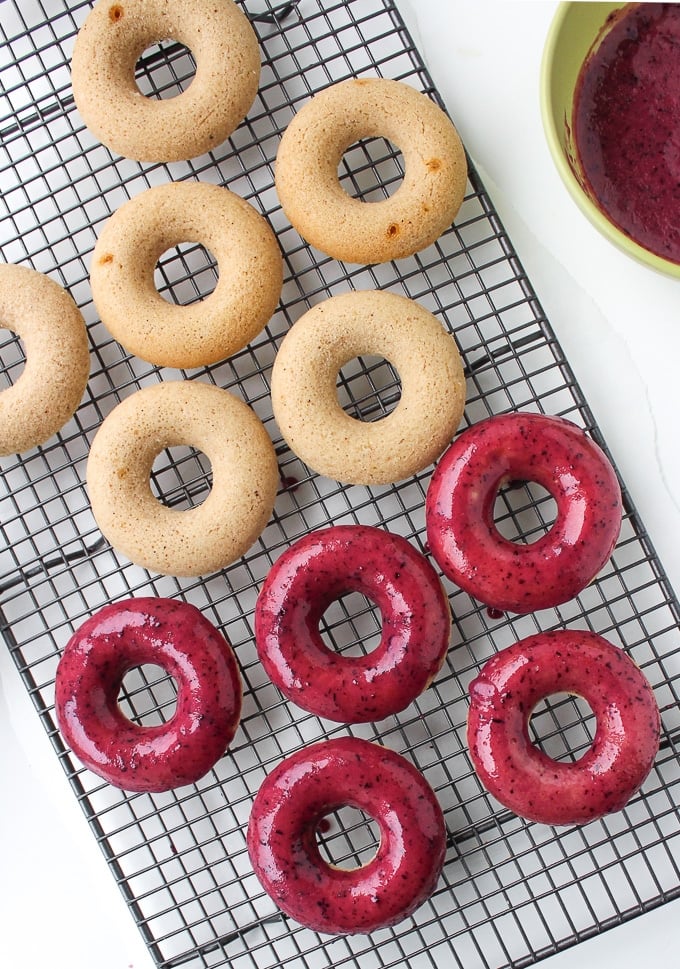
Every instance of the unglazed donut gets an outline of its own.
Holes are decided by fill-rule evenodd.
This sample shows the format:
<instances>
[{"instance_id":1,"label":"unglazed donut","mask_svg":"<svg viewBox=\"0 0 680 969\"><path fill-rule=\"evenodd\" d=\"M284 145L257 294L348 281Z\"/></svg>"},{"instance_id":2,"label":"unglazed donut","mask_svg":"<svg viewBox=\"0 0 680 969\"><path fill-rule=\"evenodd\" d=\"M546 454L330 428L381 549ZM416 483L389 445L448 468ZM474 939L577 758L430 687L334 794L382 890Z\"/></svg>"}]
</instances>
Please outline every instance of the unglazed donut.
<instances>
[{"instance_id":1,"label":"unglazed donut","mask_svg":"<svg viewBox=\"0 0 680 969\"><path fill-rule=\"evenodd\" d=\"M412 255L433 243L452 223L464 198L468 168L461 140L447 115L428 97L400 81L378 78L359 78L336 83L315 95L296 115L283 134L276 157L276 187L285 214L304 239L331 257L353 263L375 264ZM382 136L400 149L404 162L404 181L388 199L376 202L363 202L347 194L340 183L337 169L346 150L358 140Z\"/></svg>"},{"instance_id":2,"label":"unglazed donut","mask_svg":"<svg viewBox=\"0 0 680 969\"><path fill-rule=\"evenodd\" d=\"M26 358L22 372L14 384L0 392L0 456L20 453L45 442L73 416L85 391L89 373L89 352L86 328L83 317L70 295L58 284L43 274L24 266L0 263L0 327L10 330L22 339Z\"/></svg>"},{"instance_id":3,"label":"unglazed donut","mask_svg":"<svg viewBox=\"0 0 680 969\"><path fill-rule=\"evenodd\" d=\"M326 528L304 536L282 554L271 569L258 596L255 613L255 631L258 654L269 677L288 699L318 716L345 723L377 721L402 710L429 685L444 661L450 640L451 618L447 599L437 575L429 563L405 538L368 526L350 525ZM379 607L382 626L380 644L366 656L345 657L324 645L318 625L330 602L349 592L360 592Z\"/></svg>"},{"instance_id":4,"label":"unglazed donut","mask_svg":"<svg viewBox=\"0 0 680 969\"><path fill-rule=\"evenodd\" d=\"M357 738L339 738L316 743L284 759L265 779L253 803L247 838L252 867L266 891L283 911L304 926L326 934L368 933L401 921L415 911L433 892L443 865L446 846L446 832L442 812L434 793L423 775L403 757L388 748ZM366 864L351 871L325 862L320 853L315 835L320 821L328 814L344 806L356 807L378 823L381 841L375 856Z\"/></svg>"},{"instance_id":5,"label":"unglazed donut","mask_svg":"<svg viewBox=\"0 0 680 969\"><path fill-rule=\"evenodd\" d=\"M71 65L73 93L78 110L92 133L114 152L143 162L166 162L193 158L221 144L240 124L257 94L260 72L259 44L248 20L233 0L175 0L171 3L161 0L99 0L78 32ZM160 99L142 96L135 80L135 64L148 47L165 40L175 40L191 50L197 70L188 88L175 97Z\"/></svg>"},{"instance_id":6,"label":"unglazed donut","mask_svg":"<svg viewBox=\"0 0 680 969\"><path fill-rule=\"evenodd\" d=\"M554 825L582 824L623 808L644 782L652 766L659 746L660 722L659 711L649 682L628 655L601 637L588 631L564 630L537 634L506 648L489 660L471 685L467 740L473 762L482 783L498 801L523 818ZM596 732L591 748L575 763L554 761L530 742L527 723L536 704L550 695L564 692L579 695L587 701L596 717Z\"/></svg>"},{"instance_id":7,"label":"unglazed donut","mask_svg":"<svg viewBox=\"0 0 680 969\"><path fill-rule=\"evenodd\" d=\"M275 451L262 423L252 409L229 392L198 381L173 381L143 388L116 406L104 420L93 440L87 465L87 483L92 510L100 530L113 546L138 565L163 574L183 576L203 575L222 569L246 552L263 530L271 514L279 481ZM187 510L171 509L155 497L150 487L150 476L155 458L165 449L182 445L192 447L208 456L212 467L212 487L204 503Z\"/></svg>"},{"instance_id":8,"label":"unglazed donut","mask_svg":"<svg viewBox=\"0 0 680 969\"><path fill-rule=\"evenodd\" d=\"M155 365L182 368L192 368L215 363L240 350L261 331L274 312L280 296L282 283L282 258L276 239L267 222L251 205L224 187L200 182L176 182L149 188L120 207L107 221L96 244L91 265L90 279L94 301L103 323L126 350ZM187 305L172 305L156 290L153 274L159 258L165 251L183 242L201 243L215 256L219 277L215 290L203 299Z\"/></svg>"},{"instance_id":9,"label":"unglazed donut","mask_svg":"<svg viewBox=\"0 0 680 969\"><path fill-rule=\"evenodd\" d=\"M488 418L462 432L438 462L427 492L426 507L427 535L433 556L447 576L476 599L495 609L524 613L554 606L573 598L590 583L610 557L620 531L622 512L621 494L615 471L598 445L573 423L561 418L532 413L515 413ZM531 481L542 485L554 498L557 508L556 520L547 533L531 544L520 544L503 538L494 524L494 503L500 488L509 481Z\"/></svg>"},{"instance_id":10,"label":"unglazed donut","mask_svg":"<svg viewBox=\"0 0 680 969\"><path fill-rule=\"evenodd\" d=\"M57 718L63 737L82 763L109 783L124 790L160 792L197 781L210 770L227 749L239 725L242 697L240 675L231 646L212 624L192 605L169 598L134 598L108 605L84 622L68 642L58 666L55 685ZM145 663L159 666L176 680L177 692L176 712L165 724L144 727L128 719L119 708L118 698L126 672Z\"/></svg>"},{"instance_id":11,"label":"unglazed donut","mask_svg":"<svg viewBox=\"0 0 680 969\"><path fill-rule=\"evenodd\" d=\"M413 301L393 293L381 291L359 291L335 296L307 311L286 334L275 359L271 383L273 409L280 431L293 452L316 472L349 484L388 484L408 477L430 465L450 442L461 420L465 398L465 383L462 362L454 339L431 313ZM387 416L369 423L353 418L340 407L335 384L341 367L360 355L375 355L387 359L397 371L401 382L401 397L396 407Z\"/></svg>"}]
</instances>

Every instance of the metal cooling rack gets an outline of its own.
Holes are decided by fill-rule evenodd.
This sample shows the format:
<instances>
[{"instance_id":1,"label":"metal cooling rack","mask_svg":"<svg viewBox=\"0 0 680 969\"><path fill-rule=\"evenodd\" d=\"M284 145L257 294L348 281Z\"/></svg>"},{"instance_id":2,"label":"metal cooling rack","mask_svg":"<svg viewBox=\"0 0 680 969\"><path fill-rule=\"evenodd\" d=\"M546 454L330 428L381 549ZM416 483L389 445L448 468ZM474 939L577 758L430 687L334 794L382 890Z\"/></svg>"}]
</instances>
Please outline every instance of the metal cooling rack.
<instances>
[{"instance_id":1,"label":"metal cooling rack","mask_svg":"<svg viewBox=\"0 0 680 969\"><path fill-rule=\"evenodd\" d=\"M283 444L271 414L267 378L281 336L309 305L350 288L388 288L420 301L454 332L466 362L468 381L467 425L493 413L525 408L565 415L602 440L525 274L474 171L455 227L423 253L395 264L371 268L339 264L304 245L280 211L271 170L281 132L309 95L331 82L362 74L399 78L438 98L392 0L301 0L281 5L247 0L245 6L260 37L263 65L260 93L246 121L220 150L186 163L144 166L114 157L85 130L73 104L68 66L75 35L90 5L59 0L5 0L0 13L3 44L0 138L0 247L3 260L30 265L66 285L87 318L92 350L89 388L74 419L42 448L2 463L0 586L3 635L105 857L158 966L163 967L434 967L523 967L680 895L678 607L628 498L621 537L612 561L576 601L528 617L494 617L447 583L455 621L449 660L431 688L401 715L351 732L386 744L410 758L425 774L442 803L450 836L446 865L434 896L400 926L365 937L323 938L285 919L261 889L249 866L244 835L253 795L270 767L301 745L349 729L318 720L283 701L256 661L251 622L257 591L272 561L297 537L328 522L376 524L402 534L425 551L423 507L429 471L391 488L344 487L308 472ZM559 829L527 823L501 809L478 783L467 756L464 735L467 684L488 656L526 634L565 625L592 629L629 651L654 685L664 725L661 752L643 790L624 811L581 828ZM83 484L88 446L103 417L134 389L163 379L209 380L244 397L261 416L277 447L283 481L272 520L249 554L221 574L191 581L152 576L118 557L96 530ZM244 676L244 717L233 747L199 784L170 793L125 795L80 767L63 745L53 719L53 681L60 652L75 627L108 601L144 593L185 598L201 608L233 643ZM100 324L91 300L87 269L96 237L110 213L150 184L196 178L224 184L253 203L271 221L285 255L286 275L280 308L261 337L226 363L189 373L161 371L126 355ZM587 748L593 733L592 715L577 700L556 697L541 705L532 722L538 744L555 757L575 758ZM376 419L398 399L398 381L384 360L360 360L342 371L338 390L348 410L364 419ZM400 154L380 139L351 148L342 169L348 190L368 200L383 196L401 177ZM181 246L161 258L156 281L167 299L186 302L207 294L215 283L215 266L201 246ZM185 508L200 500L209 485L209 466L188 447L161 454L154 468L154 486L165 501ZM356 595L344 597L325 617L324 635L341 650L371 649L379 624L370 604ZM139 87L151 96L176 94L192 76L191 56L176 43L147 50L139 65ZM499 526L509 538L540 533L551 520L552 500L530 485L503 494L497 504ZM321 844L328 857L344 865L358 865L375 848L375 832L362 816L348 809L329 819ZM151 667L129 674L121 702L129 715L144 723L160 722L173 711L173 686ZM4 380L13 381L23 361L20 343L10 333L2 346Z\"/></svg>"}]
</instances>

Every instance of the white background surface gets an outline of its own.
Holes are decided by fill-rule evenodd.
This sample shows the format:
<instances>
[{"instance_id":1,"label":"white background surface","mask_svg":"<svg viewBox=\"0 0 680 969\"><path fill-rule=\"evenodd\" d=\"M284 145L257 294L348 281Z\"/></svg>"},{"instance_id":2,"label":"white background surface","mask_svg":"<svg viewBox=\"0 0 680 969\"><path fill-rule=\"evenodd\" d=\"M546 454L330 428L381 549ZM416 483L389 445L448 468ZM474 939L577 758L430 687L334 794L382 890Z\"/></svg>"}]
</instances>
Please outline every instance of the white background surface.
<instances>
[{"instance_id":1,"label":"white background surface","mask_svg":"<svg viewBox=\"0 0 680 969\"><path fill-rule=\"evenodd\" d=\"M573 205L554 168L542 135L538 96L539 67L544 39L556 4L542 0L399 0L399 4L450 112L478 168L588 400L676 591L680 588L680 453L677 446L680 348L679 283L639 266L602 239ZM70 789L16 672L4 651L0 651L0 770L3 792L0 802L0 926L0 965L59 969L151 969L152 962ZM548 969L570 969L587 964L637 969L641 961L661 969L677 968L677 926L680 904L676 902L542 963Z\"/></svg>"}]
</instances>

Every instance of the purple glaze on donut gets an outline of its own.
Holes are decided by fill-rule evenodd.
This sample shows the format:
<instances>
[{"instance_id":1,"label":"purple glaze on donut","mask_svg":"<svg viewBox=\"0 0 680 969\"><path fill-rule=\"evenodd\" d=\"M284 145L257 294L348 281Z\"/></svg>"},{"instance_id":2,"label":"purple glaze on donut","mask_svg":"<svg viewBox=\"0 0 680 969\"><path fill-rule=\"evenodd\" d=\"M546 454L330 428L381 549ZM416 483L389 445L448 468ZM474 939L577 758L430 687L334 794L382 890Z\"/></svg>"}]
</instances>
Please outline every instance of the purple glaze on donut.
<instances>
[{"instance_id":1,"label":"purple glaze on donut","mask_svg":"<svg viewBox=\"0 0 680 969\"><path fill-rule=\"evenodd\" d=\"M164 598L135 598L108 605L84 622L68 642L58 667L56 679L56 714L62 734L74 753L87 767L113 785L128 791L162 791L195 782L214 766L232 740L239 723L242 693L239 670L230 645L196 607L177 600ZM157 664L174 678L178 689L175 715L164 724L150 727L139 726L123 715L117 700L126 671L144 664Z\"/></svg>"},{"instance_id":2,"label":"purple glaze on donut","mask_svg":"<svg viewBox=\"0 0 680 969\"><path fill-rule=\"evenodd\" d=\"M446 831L442 812L434 793L423 775L402 756L385 747L358 738L339 738L320 742L287 757L265 779L255 799L248 828L248 849L253 869L267 892L283 911L303 925L322 933L339 934L367 933L397 923L415 911L433 892L443 865L446 846ZM376 821L380 829L380 844L376 854L366 865L350 870L331 865L321 857L315 835L320 821L328 814L344 806L354 806Z\"/></svg>"},{"instance_id":3,"label":"purple glaze on donut","mask_svg":"<svg viewBox=\"0 0 680 969\"><path fill-rule=\"evenodd\" d=\"M471 683L468 723L468 743L472 760L482 783L498 801L524 818L554 825L581 824L622 809L640 787L650 771L659 746L660 715L653 691L645 676L624 651L592 632L562 630L538 634L504 649L485 664L479 676ZM573 693L586 699L596 718L596 731L592 747L575 763L556 761L539 750L529 738L528 723L533 709L540 700L557 693Z\"/></svg>"},{"instance_id":4,"label":"purple glaze on donut","mask_svg":"<svg viewBox=\"0 0 680 969\"><path fill-rule=\"evenodd\" d=\"M492 417L469 428L458 437L437 464L426 498L427 535L433 555L447 577L484 604L505 612L526 613L567 602L590 583L610 557L620 531L622 511L621 494L615 472L603 451L576 425L562 418L530 413L518 413ZM500 487L513 480L533 481L543 486L556 501L557 518L547 533L531 544L519 544L501 536L494 523L494 503Z\"/></svg>"},{"instance_id":5,"label":"purple glaze on donut","mask_svg":"<svg viewBox=\"0 0 680 969\"><path fill-rule=\"evenodd\" d=\"M380 720L403 709L427 687L444 662L450 640L451 620L448 602L436 573L428 561L404 538L371 526L347 525L320 530L304 536L279 557L267 577L259 595L255 613L255 629L258 654L270 678L283 694L304 709L331 720L350 723ZM382 629L379 646L363 657L345 657L326 647L319 632L319 622L331 602L352 591L362 593L381 609Z\"/></svg>"}]
</instances>

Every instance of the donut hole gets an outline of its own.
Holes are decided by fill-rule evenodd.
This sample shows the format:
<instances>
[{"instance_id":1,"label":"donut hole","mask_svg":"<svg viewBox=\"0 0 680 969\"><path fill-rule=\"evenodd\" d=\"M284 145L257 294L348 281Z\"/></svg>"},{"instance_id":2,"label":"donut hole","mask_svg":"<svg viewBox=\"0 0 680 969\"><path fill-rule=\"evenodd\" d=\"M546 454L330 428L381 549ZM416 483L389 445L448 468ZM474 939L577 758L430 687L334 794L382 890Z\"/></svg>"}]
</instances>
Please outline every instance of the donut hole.
<instances>
[{"instance_id":1,"label":"donut hole","mask_svg":"<svg viewBox=\"0 0 680 969\"><path fill-rule=\"evenodd\" d=\"M402 183L404 175L403 157L400 150L382 137L361 139L349 146L342 157L338 169L338 177L343 190L351 197L363 202L376 202L384 200L394 194Z\"/></svg>"},{"instance_id":2,"label":"donut hole","mask_svg":"<svg viewBox=\"0 0 680 969\"><path fill-rule=\"evenodd\" d=\"M396 369L384 357L369 355L363 355L351 359L341 369L337 376L336 387L339 404L348 415L358 420L369 422L378 420L386 416L396 408L401 397L401 384Z\"/></svg>"},{"instance_id":3,"label":"donut hole","mask_svg":"<svg viewBox=\"0 0 680 969\"><path fill-rule=\"evenodd\" d=\"M189 305L207 297L214 291L218 281L218 271L216 258L205 247L198 243L180 243L160 255L154 273L154 284L160 295L169 303L176 305Z\"/></svg>"},{"instance_id":4,"label":"donut hole","mask_svg":"<svg viewBox=\"0 0 680 969\"><path fill-rule=\"evenodd\" d=\"M208 496L212 484L211 465L206 455L190 446L180 445L164 449L156 458L153 464L150 479L151 489L156 498L169 508L182 511L199 506Z\"/></svg>"},{"instance_id":5,"label":"donut hole","mask_svg":"<svg viewBox=\"0 0 680 969\"><path fill-rule=\"evenodd\" d=\"M380 643L382 631L382 620L379 607L361 593L349 592L334 600L324 612L319 625L319 630L322 640L328 649L347 658L363 656L373 651Z\"/></svg>"},{"instance_id":6,"label":"donut hole","mask_svg":"<svg viewBox=\"0 0 680 969\"><path fill-rule=\"evenodd\" d=\"M595 717L589 704L582 697L564 693L555 693L540 701L532 711L529 727L529 736L535 746L553 760L560 762L575 762L585 755L592 745L595 733Z\"/></svg>"},{"instance_id":7,"label":"donut hole","mask_svg":"<svg viewBox=\"0 0 680 969\"><path fill-rule=\"evenodd\" d=\"M329 864L345 870L354 870L370 863L375 856L380 845L380 831L377 822L362 811L352 806L343 806L322 818L316 828L316 835L321 857Z\"/></svg>"},{"instance_id":8,"label":"donut hole","mask_svg":"<svg viewBox=\"0 0 680 969\"><path fill-rule=\"evenodd\" d=\"M26 361L26 356L23 344L18 335L0 324L0 392L16 384L22 374Z\"/></svg>"},{"instance_id":9,"label":"donut hole","mask_svg":"<svg viewBox=\"0 0 680 969\"><path fill-rule=\"evenodd\" d=\"M501 488L496 496L493 513L494 523L499 533L509 541L521 544L532 544L548 533L555 523L557 512L557 505L551 493L536 482L510 481Z\"/></svg>"},{"instance_id":10,"label":"donut hole","mask_svg":"<svg viewBox=\"0 0 680 969\"><path fill-rule=\"evenodd\" d=\"M135 69L135 80L141 94L147 97L165 100L179 96L189 87L196 73L196 63L189 49L179 42L169 39L163 39L146 48L137 61Z\"/></svg>"},{"instance_id":11,"label":"donut hole","mask_svg":"<svg viewBox=\"0 0 680 969\"><path fill-rule=\"evenodd\" d=\"M163 668L155 664L145 664L130 668L124 675L118 697L118 702L122 713L135 724L145 728L162 725L172 719L176 711L177 703L177 682Z\"/></svg>"}]
</instances>

